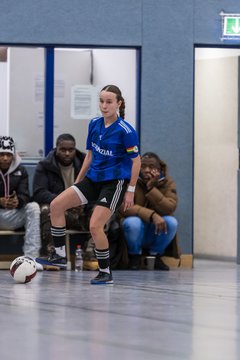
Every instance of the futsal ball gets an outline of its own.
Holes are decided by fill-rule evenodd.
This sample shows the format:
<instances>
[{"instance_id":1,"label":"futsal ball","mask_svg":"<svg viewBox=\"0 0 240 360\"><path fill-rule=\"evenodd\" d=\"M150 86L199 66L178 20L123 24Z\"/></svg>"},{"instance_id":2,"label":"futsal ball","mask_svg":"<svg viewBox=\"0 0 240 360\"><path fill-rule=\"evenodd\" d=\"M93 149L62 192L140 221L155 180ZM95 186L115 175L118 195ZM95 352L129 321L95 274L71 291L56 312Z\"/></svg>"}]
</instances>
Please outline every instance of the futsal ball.
<instances>
[{"instance_id":1,"label":"futsal ball","mask_svg":"<svg viewBox=\"0 0 240 360\"><path fill-rule=\"evenodd\" d=\"M27 283L29 282L36 276L37 270L35 261L31 258L26 256L21 256L17 258L11 263L10 270L10 272L15 281L19 283Z\"/></svg>"}]
</instances>

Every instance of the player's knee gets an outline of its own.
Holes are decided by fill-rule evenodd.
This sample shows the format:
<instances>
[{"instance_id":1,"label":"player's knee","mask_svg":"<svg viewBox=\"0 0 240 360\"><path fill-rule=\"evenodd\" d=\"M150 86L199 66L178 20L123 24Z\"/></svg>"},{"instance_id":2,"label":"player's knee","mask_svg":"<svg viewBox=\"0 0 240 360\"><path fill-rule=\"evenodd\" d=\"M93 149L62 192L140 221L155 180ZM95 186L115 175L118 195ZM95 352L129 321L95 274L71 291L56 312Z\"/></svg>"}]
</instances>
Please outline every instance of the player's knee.
<instances>
[{"instance_id":1,"label":"player's knee","mask_svg":"<svg viewBox=\"0 0 240 360\"><path fill-rule=\"evenodd\" d=\"M90 222L89 229L91 234L94 238L98 236L99 233L104 232L104 227L99 225L95 223Z\"/></svg>"},{"instance_id":2,"label":"player's knee","mask_svg":"<svg viewBox=\"0 0 240 360\"><path fill-rule=\"evenodd\" d=\"M50 204L50 212L51 214L55 214L56 213L58 208L57 203L54 198Z\"/></svg>"}]
</instances>

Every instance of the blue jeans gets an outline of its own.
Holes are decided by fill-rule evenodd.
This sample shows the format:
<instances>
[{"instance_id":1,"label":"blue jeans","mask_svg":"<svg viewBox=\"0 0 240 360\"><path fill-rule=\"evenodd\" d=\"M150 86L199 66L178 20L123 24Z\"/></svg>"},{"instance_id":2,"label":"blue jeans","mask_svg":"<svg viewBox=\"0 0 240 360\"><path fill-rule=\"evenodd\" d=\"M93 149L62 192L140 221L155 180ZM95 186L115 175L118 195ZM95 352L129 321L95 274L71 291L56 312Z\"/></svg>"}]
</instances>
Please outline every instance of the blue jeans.
<instances>
[{"instance_id":1,"label":"blue jeans","mask_svg":"<svg viewBox=\"0 0 240 360\"><path fill-rule=\"evenodd\" d=\"M167 247L171 242L176 234L178 223L176 219L172 216L163 216L164 219L167 225L167 233L160 233L159 235L155 234L155 225L152 223L146 223L137 216L131 216L124 219L123 224L123 230L126 241L127 241L128 251L130 255L142 254L142 249L147 249L150 255L155 255L157 254L162 255Z\"/></svg>"}]
</instances>

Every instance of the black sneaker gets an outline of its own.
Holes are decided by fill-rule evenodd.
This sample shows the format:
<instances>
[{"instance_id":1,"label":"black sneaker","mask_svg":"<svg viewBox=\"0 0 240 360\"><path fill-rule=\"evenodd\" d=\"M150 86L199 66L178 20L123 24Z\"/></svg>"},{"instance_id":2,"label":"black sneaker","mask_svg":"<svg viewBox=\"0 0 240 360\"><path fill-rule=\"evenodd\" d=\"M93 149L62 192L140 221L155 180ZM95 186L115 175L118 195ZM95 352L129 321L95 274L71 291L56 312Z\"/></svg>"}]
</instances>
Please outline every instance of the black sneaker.
<instances>
[{"instance_id":1,"label":"black sneaker","mask_svg":"<svg viewBox=\"0 0 240 360\"><path fill-rule=\"evenodd\" d=\"M95 285L108 284L113 284L112 274L110 272L110 274L105 272L99 271L98 275L93 279L91 280L91 284Z\"/></svg>"},{"instance_id":2,"label":"black sneaker","mask_svg":"<svg viewBox=\"0 0 240 360\"><path fill-rule=\"evenodd\" d=\"M157 255L155 261L154 269L156 270L169 271L169 269L170 269L168 265L165 264L159 255Z\"/></svg>"},{"instance_id":3,"label":"black sneaker","mask_svg":"<svg viewBox=\"0 0 240 360\"><path fill-rule=\"evenodd\" d=\"M129 254L129 258L128 269L131 270L139 270L141 267L141 255L136 254L132 255L134 254Z\"/></svg>"},{"instance_id":4,"label":"black sneaker","mask_svg":"<svg viewBox=\"0 0 240 360\"><path fill-rule=\"evenodd\" d=\"M56 252L57 251L53 251L48 257L39 257L34 260L44 266L53 266L57 267L61 269L66 269L67 267L67 259L64 257L59 256Z\"/></svg>"}]
</instances>

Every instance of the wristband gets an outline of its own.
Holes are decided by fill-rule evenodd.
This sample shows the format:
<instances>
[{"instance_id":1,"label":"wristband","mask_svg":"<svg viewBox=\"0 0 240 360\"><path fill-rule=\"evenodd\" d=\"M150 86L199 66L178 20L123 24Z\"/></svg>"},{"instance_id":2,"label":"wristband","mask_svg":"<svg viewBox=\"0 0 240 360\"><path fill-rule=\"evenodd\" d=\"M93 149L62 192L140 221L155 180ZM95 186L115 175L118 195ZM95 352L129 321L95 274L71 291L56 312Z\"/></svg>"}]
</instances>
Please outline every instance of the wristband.
<instances>
[{"instance_id":1,"label":"wristband","mask_svg":"<svg viewBox=\"0 0 240 360\"><path fill-rule=\"evenodd\" d=\"M134 186L128 185L127 191L130 192L134 193L135 191L136 186Z\"/></svg>"},{"instance_id":2,"label":"wristband","mask_svg":"<svg viewBox=\"0 0 240 360\"><path fill-rule=\"evenodd\" d=\"M153 215L157 212L153 211L150 217L150 221L152 224L153 220Z\"/></svg>"}]
</instances>

